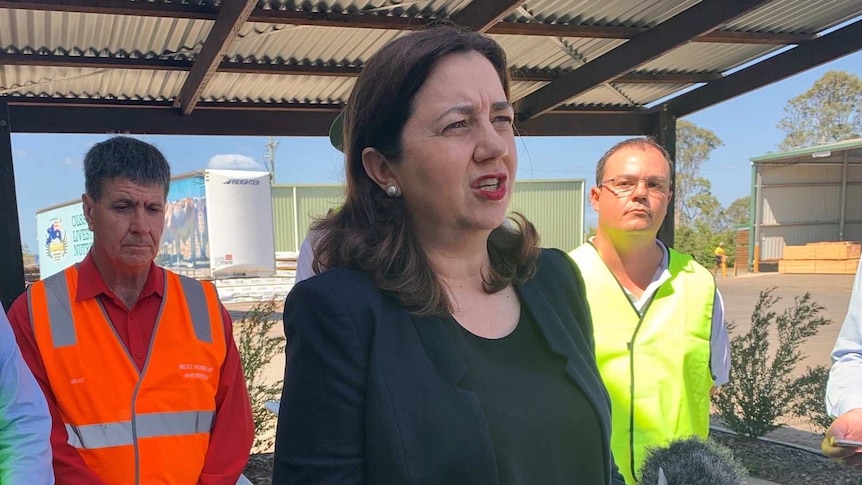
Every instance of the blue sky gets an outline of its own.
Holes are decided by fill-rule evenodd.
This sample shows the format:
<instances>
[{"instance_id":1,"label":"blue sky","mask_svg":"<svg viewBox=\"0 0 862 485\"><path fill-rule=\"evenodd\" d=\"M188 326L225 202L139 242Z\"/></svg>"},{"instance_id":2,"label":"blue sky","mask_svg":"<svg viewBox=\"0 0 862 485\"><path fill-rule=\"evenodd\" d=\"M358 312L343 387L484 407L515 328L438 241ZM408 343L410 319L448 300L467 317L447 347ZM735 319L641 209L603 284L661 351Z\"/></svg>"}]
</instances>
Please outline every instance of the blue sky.
<instances>
[{"instance_id":1,"label":"blue sky","mask_svg":"<svg viewBox=\"0 0 862 485\"><path fill-rule=\"evenodd\" d=\"M725 206L737 198L748 195L750 190L750 158L774 151L785 135L776 126L789 99L805 91L828 70L844 70L862 77L862 52L848 56L691 115L685 119L715 132L724 142L704 165L701 174L712 181L713 192ZM22 241L33 248L36 238L35 215L37 210L80 197L84 185L81 161L88 148L97 142L106 139L108 135L47 135L13 134L12 141ZM559 179L584 178L591 187L596 160L621 137L524 137L519 140L519 179ZM267 137L188 136L142 136L141 138L159 147L172 165L172 173L177 174L205 168L248 168L265 163ZM343 179L342 155L330 146L327 138L281 137L276 154L276 182L281 183L340 183ZM594 224L595 218L591 208L587 207L586 225Z\"/></svg>"}]
</instances>

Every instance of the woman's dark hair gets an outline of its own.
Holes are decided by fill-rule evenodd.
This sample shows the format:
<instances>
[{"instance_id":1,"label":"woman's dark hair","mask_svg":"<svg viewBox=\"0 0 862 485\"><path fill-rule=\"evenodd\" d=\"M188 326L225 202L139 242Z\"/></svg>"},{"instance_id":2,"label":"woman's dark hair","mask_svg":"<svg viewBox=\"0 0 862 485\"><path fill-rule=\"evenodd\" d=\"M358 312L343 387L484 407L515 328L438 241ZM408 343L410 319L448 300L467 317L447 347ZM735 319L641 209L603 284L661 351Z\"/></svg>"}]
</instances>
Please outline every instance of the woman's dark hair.
<instances>
[{"instance_id":1,"label":"woman's dark hair","mask_svg":"<svg viewBox=\"0 0 862 485\"><path fill-rule=\"evenodd\" d=\"M312 230L319 231L320 237L315 245L314 271L343 266L355 268L368 273L380 289L393 293L412 313L420 315L439 315L452 311L452 303L415 236L402 197L388 197L365 171L361 154L366 147L374 147L391 163L399 163L402 150L402 131L414 108L414 98L441 59L454 54L479 53L489 60L497 72L508 99L509 79L505 53L495 41L479 33L461 31L447 26L415 32L390 42L369 59L355 85L344 110L344 146L346 173L346 200L343 206L314 224ZM528 279L534 274L538 255L538 235L534 226L517 213L508 226L503 225L493 230L488 240L490 268L483 276L485 292L493 293Z\"/></svg>"}]
</instances>

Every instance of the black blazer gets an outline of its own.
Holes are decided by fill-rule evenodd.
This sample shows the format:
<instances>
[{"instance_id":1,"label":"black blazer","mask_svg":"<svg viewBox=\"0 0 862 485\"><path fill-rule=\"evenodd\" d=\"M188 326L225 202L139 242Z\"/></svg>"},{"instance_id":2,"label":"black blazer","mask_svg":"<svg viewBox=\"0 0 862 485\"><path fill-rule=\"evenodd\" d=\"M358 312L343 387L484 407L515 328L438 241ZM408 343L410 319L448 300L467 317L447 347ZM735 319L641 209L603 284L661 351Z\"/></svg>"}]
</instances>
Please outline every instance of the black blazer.
<instances>
[{"instance_id":1,"label":"black blazer","mask_svg":"<svg viewBox=\"0 0 862 485\"><path fill-rule=\"evenodd\" d=\"M381 292L365 274L340 267L299 283L287 297L284 314L287 349L286 371L276 436L273 484L333 484L412 485L499 484L495 455L486 421L477 396L457 385L468 370L439 319L413 317L393 295ZM610 403L595 364L591 323L580 276L563 251L543 250L534 279L515 288L554 351L566 358L566 375L585 393L599 417L602 434L601 446L605 456L605 484L624 484L612 461L609 445Z\"/></svg>"}]
</instances>

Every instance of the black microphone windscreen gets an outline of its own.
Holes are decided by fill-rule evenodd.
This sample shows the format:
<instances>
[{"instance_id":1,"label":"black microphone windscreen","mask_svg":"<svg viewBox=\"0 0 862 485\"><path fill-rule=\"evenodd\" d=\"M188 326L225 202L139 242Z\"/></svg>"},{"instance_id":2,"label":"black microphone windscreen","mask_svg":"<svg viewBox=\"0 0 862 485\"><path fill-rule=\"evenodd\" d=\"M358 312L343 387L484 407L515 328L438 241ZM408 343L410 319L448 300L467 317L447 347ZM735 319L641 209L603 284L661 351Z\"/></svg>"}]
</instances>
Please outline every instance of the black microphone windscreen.
<instances>
[{"instance_id":1,"label":"black microphone windscreen","mask_svg":"<svg viewBox=\"0 0 862 485\"><path fill-rule=\"evenodd\" d=\"M713 441L705 441L697 437L674 440L664 447L651 448L647 450L647 457L641 469L639 485L658 485L660 469L667 481L667 485L745 485L747 476L745 469L737 462L728 448Z\"/></svg>"}]
</instances>

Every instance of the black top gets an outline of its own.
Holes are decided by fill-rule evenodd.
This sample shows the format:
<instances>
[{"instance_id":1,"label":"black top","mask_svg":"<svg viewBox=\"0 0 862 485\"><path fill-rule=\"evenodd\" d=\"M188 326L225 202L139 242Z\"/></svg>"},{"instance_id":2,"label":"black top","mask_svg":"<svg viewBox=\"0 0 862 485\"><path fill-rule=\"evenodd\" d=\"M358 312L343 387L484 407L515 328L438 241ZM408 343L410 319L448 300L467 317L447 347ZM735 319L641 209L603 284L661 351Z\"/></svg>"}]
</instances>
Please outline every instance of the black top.
<instances>
[{"instance_id":1,"label":"black top","mask_svg":"<svg viewBox=\"0 0 862 485\"><path fill-rule=\"evenodd\" d=\"M347 485L499 485L497 459L483 408L475 394L461 387L468 368L440 318L414 316L392 294L380 290L367 274L346 268L334 268L297 284L288 295L284 310L284 325L287 338L286 370L276 435L273 480L274 485L338 484ZM625 485L613 463L610 450L610 401L599 376L593 349L592 327L582 278L566 254L558 250L541 250L535 277L516 286L523 312L529 312L552 354L565 359L565 379L583 392L598 414L600 436L590 444L601 451L604 478L584 485Z\"/></svg>"},{"instance_id":2,"label":"black top","mask_svg":"<svg viewBox=\"0 0 862 485\"><path fill-rule=\"evenodd\" d=\"M447 329L469 369L460 386L476 394L483 410L493 443L501 485L526 485L599 484L604 481L605 465L601 444L602 436L598 417L590 402L578 386L574 385L565 374L565 358L552 352L529 311L522 311L520 320L512 333L500 339L487 339L472 334L450 318L446 322Z\"/></svg>"}]
</instances>

